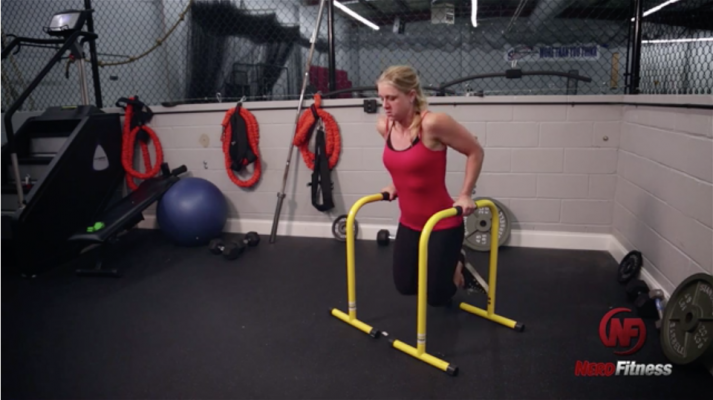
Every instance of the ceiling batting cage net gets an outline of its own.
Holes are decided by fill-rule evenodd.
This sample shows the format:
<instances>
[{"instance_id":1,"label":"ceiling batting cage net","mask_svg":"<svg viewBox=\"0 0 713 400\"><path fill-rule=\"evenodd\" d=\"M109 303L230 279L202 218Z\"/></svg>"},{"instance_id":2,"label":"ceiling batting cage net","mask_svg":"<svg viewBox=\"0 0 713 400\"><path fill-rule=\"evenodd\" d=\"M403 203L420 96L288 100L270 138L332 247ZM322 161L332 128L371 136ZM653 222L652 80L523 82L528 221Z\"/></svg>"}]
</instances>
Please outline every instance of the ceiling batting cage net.
<instances>
[{"instance_id":1,"label":"ceiling batting cage net","mask_svg":"<svg viewBox=\"0 0 713 400\"><path fill-rule=\"evenodd\" d=\"M634 29L635 1L607 0L357 0L326 1L319 20L320 0L125 0L120 2L91 0L3 0L2 35L3 48L16 37L47 37L43 29L56 11L92 8L92 29L98 36L93 50L84 44L85 57L96 65L87 68L87 83L91 103L112 107L119 98L136 95L147 105L290 100L299 99L303 80L308 72L307 96L320 91L339 98L374 97L377 77L390 65L405 64L414 66L428 95L450 96L623 94L632 92L632 63L637 47ZM640 27L638 92L650 94L711 94L712 33L707 24L713 19L712 1L641 0L643 16ZM2 105L4 109L13 103L56 51L58 46L22 45L2 60ZM20 111L43 110L50 106L79 104L80 100L77 66L66 54L24 103ZM317 20L321 21L310 66L306 64Z\"/></svg>"}]
</instances>

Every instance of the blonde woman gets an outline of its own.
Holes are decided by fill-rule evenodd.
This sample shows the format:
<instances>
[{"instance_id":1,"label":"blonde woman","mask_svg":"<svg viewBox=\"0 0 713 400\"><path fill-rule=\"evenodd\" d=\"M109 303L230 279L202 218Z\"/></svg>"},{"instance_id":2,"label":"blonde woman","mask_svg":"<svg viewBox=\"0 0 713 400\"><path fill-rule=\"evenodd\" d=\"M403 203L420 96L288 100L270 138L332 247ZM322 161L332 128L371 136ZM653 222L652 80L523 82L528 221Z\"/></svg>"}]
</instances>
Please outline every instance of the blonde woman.
<instances>
[{"instance_id":1,"label":"blonde woman","mask_svg":"<svg viewBox=\"0 0 713 400\"><path fill-rule=\"evenodd\" d=\"M398 199L400 215L396 239L394 244L393 271L394 282L398 291L406 296L417 294L418 274L418 250L421 231L428 219L435 213L454 206L461 206L464 216L470 215L475 209L472 192L481 171L485 153L474 135L446 113L428 112L426 99L422 91L418 75L414 69L408 66L392 66L385 70L376 82L384 113L378 118L377 129L385 141L383 163L391 176L392 184L381 190L390 194L390 200ZM463 216L440 220L435 226L430 237L428 253L428 304L435 306L449 305L456 291L475 280L463 267L463 257L461 252L464 235ZM452 198L446 187L446 157L448 146L467 157L464 182L456 199Z\"/></svg>"}]
</instances>

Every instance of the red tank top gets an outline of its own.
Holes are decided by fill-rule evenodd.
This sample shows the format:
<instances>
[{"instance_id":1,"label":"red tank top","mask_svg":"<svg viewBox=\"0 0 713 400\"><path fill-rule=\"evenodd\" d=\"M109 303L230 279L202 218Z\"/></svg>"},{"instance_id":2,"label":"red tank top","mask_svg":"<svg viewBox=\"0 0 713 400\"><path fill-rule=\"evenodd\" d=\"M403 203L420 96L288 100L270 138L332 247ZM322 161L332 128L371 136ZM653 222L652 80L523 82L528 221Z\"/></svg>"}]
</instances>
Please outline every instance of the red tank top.
<instances>
[{"instance_id":1,"label":"red tank top","mask_svg":"<svg viewBox=\"0 0 713 400\"><path fill-rule=\"evenodd\" d=\"M390 174L398 195L398 200L401 213L399 222L405 226L420 232L426 223L435 213L453 207L454 202L447 189L445 181L446 169L447 149L436 151L429 149L422 143L420 130L418 137L410 147L404 150L396 150L392 147L390 135L393 122L388 130L383 155L383 163ZM462 216L441 219L434 227L434 231L456 227L463 224Z\"/></svg>"}]
</instances>

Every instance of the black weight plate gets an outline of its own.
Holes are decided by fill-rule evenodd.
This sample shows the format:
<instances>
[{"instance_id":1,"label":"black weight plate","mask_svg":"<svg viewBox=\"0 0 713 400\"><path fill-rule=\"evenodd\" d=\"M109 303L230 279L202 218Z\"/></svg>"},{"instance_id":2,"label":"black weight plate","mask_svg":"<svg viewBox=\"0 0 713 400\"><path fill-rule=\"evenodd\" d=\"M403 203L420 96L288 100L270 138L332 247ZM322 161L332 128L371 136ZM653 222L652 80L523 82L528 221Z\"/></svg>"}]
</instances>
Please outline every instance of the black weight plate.
<instances>
[{"instance_id":1,"label":"black weight plate","mask_svg":"<svg viewBox=\"0 0 713 400\"><path fill-rule=\"evenodd\" d=\"M641 269L643 262L643 258L641 252L634 250L628 253L622 260L619 266L618 271L618 281L621 283L626 283L638 275Z\"/></svg>"},{"instance_id":2,"label":"black weight plate","mask_svg":"<svg viewBox=\"0 0 713 400\"><path fill-rule=\"evenodd\" d=\"M334 221L332 227L332 231L334 238L340 241L346 241L346 235L347 215L341 215ZM355 219L354 224L354 234L356 239L358 232L358 223Z\"/></svg>"},{"instance_id":3,"label":"black weight plate","mask_svg":"<svg viewBox=\"0 0 713 400\"><path fill-rule=\"evenodd\" d=\"M713 361L713 276L703 273L699 273L686 278L675 290L669 300L663 313L661 328L661 343L664 354L672 363L682 365L700 361L708 362Z\"/></svg>"}]
</instances>

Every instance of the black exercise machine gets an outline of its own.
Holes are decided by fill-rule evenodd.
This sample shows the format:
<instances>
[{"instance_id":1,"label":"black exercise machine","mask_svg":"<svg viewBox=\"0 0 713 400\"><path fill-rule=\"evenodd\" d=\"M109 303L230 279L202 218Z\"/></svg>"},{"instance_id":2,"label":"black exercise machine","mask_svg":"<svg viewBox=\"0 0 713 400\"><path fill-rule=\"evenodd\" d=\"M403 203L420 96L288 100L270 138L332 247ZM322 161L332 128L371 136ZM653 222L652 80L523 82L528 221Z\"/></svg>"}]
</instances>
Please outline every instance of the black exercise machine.
<instances>
[{"instance_id":1,"label":"black exercise machine","mask_svg":"<svg viewBox=\"0 0 713 400\"><path fill-rule=\"evenodd\" d=\"M94 41L98 35L81 31L91 10L68 10L53 15L50 24L44 30L52 39L15 37L9 45L1 50L3 60L25 45L60 45L57 50L41 71L5 112L4 125L7 135L7 143L2 146L2 230L3 247L14 256L8 266L15 264L24 276L33 276L55 266L67 256L74 256L78 250L68 246L66 239L99 214L116 196L124 172L121 162L122 127L119 113L106 113L89 103L82 47L86 41ZM81 105L48 108L41 116L29 118L16 132L11 119L31 94L68 50L79 69Z\"/></svg>"},{"instance_id":2,"label":"black exercise machine","mask_svg":"<svg viewBox=\"0 0 713 400\"><path fill-rule=\"evenodd\" d=\"M2 148L2 230L3 247L15 256L10 265L16 264L23 276L32 277L77 257L90 245L99 244L101 254L94 269L76 271L81 275L119 276L117 270L103 270L101 256L108 244L115 243L120 235L143 220L142 212L161 197L187 170L184 165L170 172L167 164L162 164L162 175L144 181L135 191L122 198L120 189L125 173L121 160L123 131L119 113L107 113L89 104L81 44L86 40L95 40L96 35L81 31L90 10L70 10L55 14L45 32L63 39L41 39L17 37L2 52L3 59L9 56L13 49L25 43L58 44L62 45L40 73L9 108L4 117L8 141ZM16 133L11 125L13 115L68 49L79 65L82 106L50 107L41 116L29 118ZM35 176L21 178L21 171ZM12 174L7 171L11 160ZM62 143L57 143L57 139L64 139Z\"/></svg>"}]
</instances>

